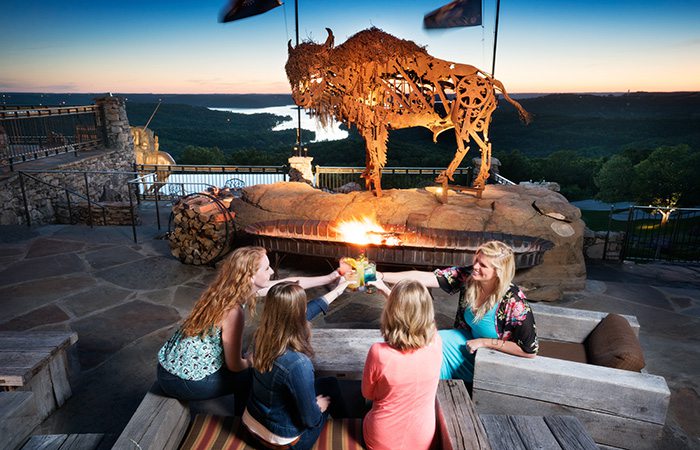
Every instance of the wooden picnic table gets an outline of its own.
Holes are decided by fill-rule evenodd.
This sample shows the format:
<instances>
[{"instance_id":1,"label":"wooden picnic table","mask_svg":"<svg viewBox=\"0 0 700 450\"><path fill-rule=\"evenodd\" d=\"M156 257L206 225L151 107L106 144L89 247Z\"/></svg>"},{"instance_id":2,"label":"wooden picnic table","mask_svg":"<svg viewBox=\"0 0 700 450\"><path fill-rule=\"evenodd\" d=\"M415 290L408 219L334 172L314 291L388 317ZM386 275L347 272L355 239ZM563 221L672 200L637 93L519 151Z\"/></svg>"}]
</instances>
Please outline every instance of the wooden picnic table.
<instances>
[{"instance_id":1,"label":"wooden picnic table","mask_svg":"<svg viewBox=\"0 0 700 450\"><path fill-rule=\"evenodd\" d=\"M63 405L72 394L68 378L68 366L67 349L78 341L78 335L74 332L56 331L6 332L0 332L0 386L4 391L17 390L32 391L36 397L40 415L44 417L58 407Z\"/></svg>"}]
</instances>

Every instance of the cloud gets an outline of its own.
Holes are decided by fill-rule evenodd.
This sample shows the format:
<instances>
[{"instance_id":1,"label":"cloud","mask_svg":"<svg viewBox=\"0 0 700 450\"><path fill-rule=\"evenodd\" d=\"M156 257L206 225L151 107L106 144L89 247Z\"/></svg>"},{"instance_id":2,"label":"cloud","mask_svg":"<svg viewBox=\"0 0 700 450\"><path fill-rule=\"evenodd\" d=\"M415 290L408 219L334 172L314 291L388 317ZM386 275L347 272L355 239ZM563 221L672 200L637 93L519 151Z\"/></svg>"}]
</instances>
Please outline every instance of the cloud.
<instances>
[{"instance_id":1,"label":"cloud","mask_svg":"<svg viewBox=\"0 0 700 450\"><path fill-rule=\"evenodd\" d=\"M14 80L0 80L0 90L16 92L80 92L79 86L75 83L47 84L40 84L14 81Z\"/></svg>"}]
</instances>

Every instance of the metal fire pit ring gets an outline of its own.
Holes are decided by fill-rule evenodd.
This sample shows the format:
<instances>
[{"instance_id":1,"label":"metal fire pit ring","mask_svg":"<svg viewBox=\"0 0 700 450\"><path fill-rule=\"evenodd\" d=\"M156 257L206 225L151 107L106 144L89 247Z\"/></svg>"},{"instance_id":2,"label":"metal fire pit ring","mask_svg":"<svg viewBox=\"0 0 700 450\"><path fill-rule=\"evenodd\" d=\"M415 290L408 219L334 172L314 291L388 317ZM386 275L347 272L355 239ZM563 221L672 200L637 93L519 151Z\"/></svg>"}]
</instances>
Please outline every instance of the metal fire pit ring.
<instances>
[{"instance_id":1,"label":"metal fire pit ring","mask_svg":"<svg viewBox=\"0 0 700 450\"><path fill-rule=\"evenodd\" d=\"M430 267L471 266L475 250L486 241L499 240L509 245L514 250L516 269L522 269L542 264L544 253L555 246L551 241L540 238L496 232L484 232L464 231L394 225L382 225L389 233L401 235L403 244L394 246L369 244L361 245L344 242L336 232L333 223L328 221L290 219L259 222L245 227L245 232L255 236L256 245L262 246L270 252L275 252L319 257L333 259L364 252L367 258L378 263L396 265Z\"/></svg>"}]
</instances>

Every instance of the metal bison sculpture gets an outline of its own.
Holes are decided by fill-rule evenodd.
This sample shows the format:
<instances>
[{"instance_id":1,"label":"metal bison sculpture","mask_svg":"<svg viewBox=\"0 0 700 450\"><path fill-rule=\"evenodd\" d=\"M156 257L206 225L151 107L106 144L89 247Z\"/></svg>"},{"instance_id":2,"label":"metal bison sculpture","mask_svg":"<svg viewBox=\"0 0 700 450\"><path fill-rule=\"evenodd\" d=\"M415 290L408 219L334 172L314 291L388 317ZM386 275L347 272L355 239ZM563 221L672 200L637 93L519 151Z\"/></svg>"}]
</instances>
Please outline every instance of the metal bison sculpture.
<instances>
[{"instance_id":1,"label":"metal bison sculpture","mask_svg":"<svg viewBox=\"0 0 700 450\"><path fill-rule=\"evenodd\" d=\"M421 126L432 130L434 142L441 132L454 128L456 136L457 150L451 163L435 180L445 188L469 149L469 141L476 142L481 152L481 166L473 184L479 195L489 176L491 156L491 144L488 140L488 129L492 114L497 105L496 90L500 91L506 100L515 106L524 122L529 122L530 116L518 102L509 97L502 83L473 66L446 61L430 56L425 49L410 41L399 39L376 28L361 31L335 48L333 33L329 28L326 43L304 42L293 48L289 42L289 56L285 68L296 104L311 111L325 125L331 118L349 125L354 125L366 142L366 168L362 175L369 190L373 189L381 196L381 173L387 159L386 153L389 130Z\"/></svg>"}]
</instances>

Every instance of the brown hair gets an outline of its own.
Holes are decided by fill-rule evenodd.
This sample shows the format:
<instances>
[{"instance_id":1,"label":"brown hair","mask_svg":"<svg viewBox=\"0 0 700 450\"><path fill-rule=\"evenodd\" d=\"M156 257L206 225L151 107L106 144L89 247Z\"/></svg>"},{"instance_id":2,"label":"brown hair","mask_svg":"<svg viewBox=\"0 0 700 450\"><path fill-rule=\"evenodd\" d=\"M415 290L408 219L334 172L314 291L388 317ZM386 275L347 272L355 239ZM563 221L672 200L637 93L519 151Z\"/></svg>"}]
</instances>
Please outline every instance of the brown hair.
<instances>
[{"instance_id":1,"label":"brown hair","mask_svg":"<svg viewBox=\"0 0 700 450\"><path fill-rule=\"evenodd\" d=\"M281 355L288 349L303 353L309 356L313 356L313 350L310 343L310 327L306 317L306 309L307 297L303 288L294 282L281 282L271 287L267 294L259 326L254 335L255 341L253 359L253 367L260 372L267 372L271 369L275 359Z\"/></svg>"},{"instance_id":2,"label":"brown hair","mask_svg":"<svg viewBox=\"0 0 700 450\"><path fill-rule=\"evenodd\" d=\"M380 329L386 343L393 348L400 350L414 350L428 345L432 340L436 332L432 297L426 287L418 281L405 279L395 285L382 312Z\"/></svg>"},{"instance_id":3,"label":"brown hair","mask_svg":"<svg viewBox=\"0 0 700 450\"><path fill-rule=\"evenodd\" d=\"M237 306L249 306L251 313L254 313L256 300L252 278L258 270L260 263L266 252L264 248L248 246L236 249L232 254L223 261L214 280L202 294L182 326L182 331L185 336L202 336L208 333L221 322L226 313Z\"/></svg>"},{"instance_id":4,"label":"brown hair","mask_svg":"<svg viewBox=\"0 0 700 450\"><path fill-rule=\"evenodd\" d=\"M478 296L479 287L477 283L470 281L466 291L466 299L472 310L474 312L475 320L479 320L505 296L515 275L515 265L514 254L512 248L503 242L497 241L488 241L477 248L474 259L480 254L484 256L490 264L494 267L498 281L497 287L494 291L480 307L475 308L476 300Z\"/></svg>"}]
</instances>

